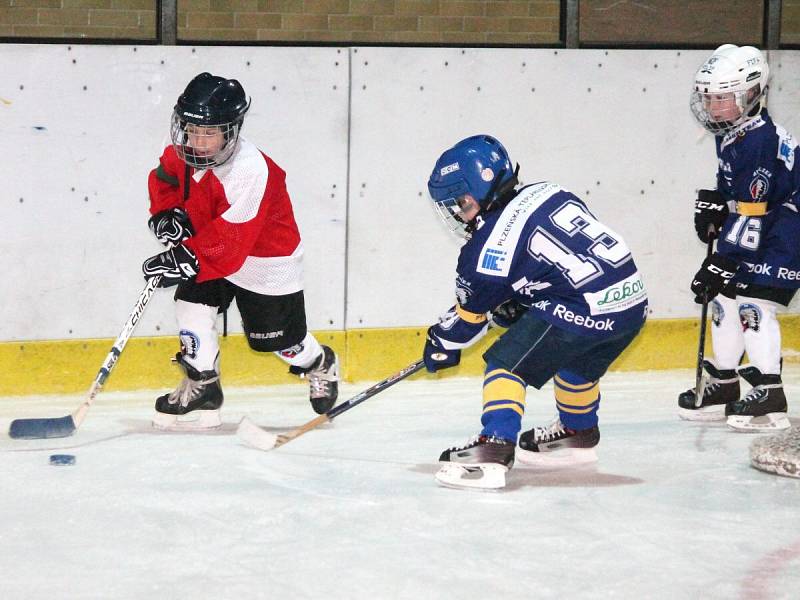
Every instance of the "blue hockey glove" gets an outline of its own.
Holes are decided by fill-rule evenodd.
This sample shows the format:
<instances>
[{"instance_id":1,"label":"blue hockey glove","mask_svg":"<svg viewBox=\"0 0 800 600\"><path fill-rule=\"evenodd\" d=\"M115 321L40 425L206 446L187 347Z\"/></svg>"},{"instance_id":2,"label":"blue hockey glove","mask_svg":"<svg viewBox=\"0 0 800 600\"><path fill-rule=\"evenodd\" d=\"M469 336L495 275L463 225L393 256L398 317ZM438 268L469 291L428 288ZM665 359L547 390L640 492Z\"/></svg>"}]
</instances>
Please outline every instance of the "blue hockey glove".
<instances>
[{"instance_id":1,"label":"blue hockey glove","mask_svg":"<svg viewBox=\"0 0 800 600\"><path fill-rule=\"evenodd\" d=\"M490 317L493 324L503 328L508 328L520 319L527 311L527 307L516 300L512 298L499 306L492 311Z\"/></svg>"},{"instance_id":2,"label":"blue hockey glove","mask_svg":"<svg viewBox=\"0 0 800 600\"><path fill-rule=\"evenodd\" d=\"M165 251L147 259L142 266L144 277L148 280L156 276L162 277L157 287L169 287L194 277L198 274L199 266L195 254L188 248L181 243L173 248Z\"/></svg>"},{"instance_id":3,"label":"blue hockey glove","mask_svg":"<svg viewBox=\"0 0 800 600\"><path fill-rule=\"evenodd\" d=\"M432 330L436 327L433 326L428 329L426 342L424 350L423 358L425 366L428 372L433 373L446 368L457 366L460 362L461 354L461 350L448 350L443 348L440 341Z\"/></svg>"},{"instance_id":4,"label":"blue hockey glove","mask_svg":"<svg viewBox=\"0 0 800 600\"><path fill-rule=\"evenodd\" d=\"M691 290L695 295L695 303L702 304L705 300L709 301L721 292L729 283L735 274L738 268L737 263L729 258L716 253L705 259L696 275L695 275L691 284Z\"/></svg>"}]
</instances>

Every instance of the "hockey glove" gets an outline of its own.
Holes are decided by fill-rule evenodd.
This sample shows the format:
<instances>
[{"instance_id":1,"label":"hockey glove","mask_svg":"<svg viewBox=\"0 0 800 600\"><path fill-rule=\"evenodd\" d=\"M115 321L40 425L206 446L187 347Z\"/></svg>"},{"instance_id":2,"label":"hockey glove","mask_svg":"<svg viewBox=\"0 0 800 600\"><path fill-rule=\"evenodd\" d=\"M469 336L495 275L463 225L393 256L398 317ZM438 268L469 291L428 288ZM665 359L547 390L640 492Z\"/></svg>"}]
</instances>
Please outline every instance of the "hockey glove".
<instances>
[{"instance_id":1,"label":"hockey glove","mask_svg":"<svg viewBox=\"0 0 800 600\"><path fill-rule=\"evenodd\" d=\"M520 319L527 311L527 307L516 300L512 298L499 306L491 312L490 317L492 324L504 328L508 328Z\"/></svg>"},{"instance_id":2,"label":"hockey glove","mask_svg":"<svg viewBox=\"0 0 800 600\"><path fill-rule=\"evenodd\" d=\"M707 244L709 240L709 229L713 232L715 238L723 225L729 213L728 205L719 192L715 190L699 190L698 197L695 201L695 206L694 223L697 234L700 240Z\"/></svg>"},{"instance_id":3,"label":"hockey glove","mask_svg":"<svg viewBox=\"0 0 800 600\"><path fill-rule=\"evenodd\" d=\"M173 208L172 209L161 211L151 217L148 221L148 225L151 231L162 244L166 246L177 244L190 237L194 234L192 226L188 216L181 208Z\"/></svg>"},{"instance_id":4,"label":"hockey glove","mask_svg":"<svg viewBox=\"0 0 800 600\"><path fill-rule=\"evenodd\" d=\"M695 275L691 285L691 290L695 295L695 302L701 304L708 299L709 301L719 294L729 283L731 279L735 274L738 268L737 263L731 259L714 252L714 254L704 260L700 269Z\"/></svg>"},{"instance_id":5,"label":"hockey glove","mask_svg":"<svg viewBox=\"0 0 800 600\"><path fill-rule=\"evenodd\" d=\"M165 251L147 259L143 264L142 269L145 279L149 280L157 275L163 277L157 287L169 287L194 277L198 274L199 266L195 254L188 248L181 243L173 248Z\"/></svg>"},{"instance_id":6,"label":"hockey glove","mask_svg":"<svg viewBox=\"0 0 800 600\"><path fill-rule=\"evenodd\" d=\"M448 350L443 347L441 341L432 330L437 326L433 326L428 329L426 344L424 350L423 361L428 372L433 373L443 369L456 366L459 364L461 356L461 350Z\"/></svg>"}]
</instances>

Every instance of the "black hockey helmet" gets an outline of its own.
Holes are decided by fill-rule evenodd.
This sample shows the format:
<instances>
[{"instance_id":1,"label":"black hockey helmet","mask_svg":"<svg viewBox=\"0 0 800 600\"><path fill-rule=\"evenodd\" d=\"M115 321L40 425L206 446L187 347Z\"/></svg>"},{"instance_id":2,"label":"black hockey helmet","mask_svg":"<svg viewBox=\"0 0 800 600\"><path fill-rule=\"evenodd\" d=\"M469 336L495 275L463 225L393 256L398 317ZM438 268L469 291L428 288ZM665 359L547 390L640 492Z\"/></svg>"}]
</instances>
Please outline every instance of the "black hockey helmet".
<instances>
[{"instance_id":1,"label":"black hockey helmet","mask_svg":"<svg viewBox=\"0 0 800 600\"><path fill-rule=\"evenodd\" d=\"M171 130L173 144L179 157L192 167L204 169L219 166L229 159L235 149L244 118L250 106L250 102L241 84L236 79L228 79L205 72L194 77L179 97L174 109ZM223 135L224 143L212 153L206 149L214 143L203 141L219 134Z\"/></svg>"},{"instance_id":2,"label":"black hockey helmet","mask_svg":"<svg viewBox=\"0 0 800 600\"><path fill-rule=\"evenodd\" d=\"M250 104L240 83L234 79L228 79L205 72L194 77L179 98L175 106L175 110L183 120L199 125L218 125L235 122L241 122Z\"/></svg>"}]
</instances>

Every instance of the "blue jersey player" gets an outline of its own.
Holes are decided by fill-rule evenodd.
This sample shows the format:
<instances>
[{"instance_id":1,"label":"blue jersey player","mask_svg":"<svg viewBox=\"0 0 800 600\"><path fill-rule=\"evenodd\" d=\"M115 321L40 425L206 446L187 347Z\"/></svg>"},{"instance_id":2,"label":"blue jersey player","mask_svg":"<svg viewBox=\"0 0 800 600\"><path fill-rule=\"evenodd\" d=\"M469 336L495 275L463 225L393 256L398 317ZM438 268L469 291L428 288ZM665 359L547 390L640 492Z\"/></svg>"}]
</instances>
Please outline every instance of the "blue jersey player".
<instances>
[{"instance_id":1,"label":"blue jersey player","mask_svg":"<svg viewBox=\"0 0 800 600\"><path fill-rule=\"evenodd\" d=\"M752 431L788 428L787 405L781 378L781 333L776 314L778 307L788 305L800 284L800 220L798 194L800 167L796 164L797 142L782 126L773 122L766 109L766 95L770 67L758 48L729 45L720 46L697 72L690 105L697 120L715 136L718 165L716 190L700 190L695 206L695 227L701 240L708 243L710 234L717 238L717 251L703 262L691 286L698 302L711 298L713 359L704 362L709 378L701 393L701 406L696 408L694 388L679 395L679 415L687 420L726 420L732 429ZM739 374L753 387L740 399ZM736 370L745 350L751 365Z\"/></svg>"},{"instance_id":2,"label":"blue jersey player","mask_svg":"<svg viewBox=\"0 0 800 600\"><path fill-rule=\"evenodd\" d=\"M445 450L440 457L441 468L436 477L439 483L454 487L503 488L506 472L513 465L518 434L525 407L526 386L540 387L553 378L558 416L552 424L522 433L515 457L522 463L543 464L588 462L596 460L595 448L600 438L597 413L600 400L599 379L640 330L646 318L647 296L629 248L618 234L599 221L579 198L551 181L520 186L504 146L492 136L480 135L465 138L440 156L427 183L437 211L454 231L467 234L456 268L456 303L429 329L423 357L430 373L459 363L461 351L485 335L491 321L509 328L484 354L486 365L483 387L482 431L464 446Z\"/></svg>"}]
</instances>

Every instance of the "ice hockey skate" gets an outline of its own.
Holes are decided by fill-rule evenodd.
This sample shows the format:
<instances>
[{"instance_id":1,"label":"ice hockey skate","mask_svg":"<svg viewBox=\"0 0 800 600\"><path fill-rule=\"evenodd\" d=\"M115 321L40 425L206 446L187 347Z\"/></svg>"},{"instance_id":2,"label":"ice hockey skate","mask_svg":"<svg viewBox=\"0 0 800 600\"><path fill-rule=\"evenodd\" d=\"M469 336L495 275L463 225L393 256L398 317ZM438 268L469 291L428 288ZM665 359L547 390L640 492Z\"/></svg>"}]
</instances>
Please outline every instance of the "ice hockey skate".
<instances>
[{"instance_id":1,"label":"ice hockey skate","mask_svg":"<svg viewBox=\"0 0 800 600\"><path fill-rule=\"evenodd\" d=\"M313 410L318 414L324 414L333 407L338 397L339 366L337 354L329 347L322 344L323 353L314 365L308 368L290 367L290 372L308 378L310 389L310 400Z\"/></svg>"},{"instance_id":2,"label":"ice hockey skate","mask_svg":"<svg viewBox=\"0 0 800 600\"><path fill-rule=\"evenodd\" d=\"M442 466L435 476L436 481L443 486L462 489L473 489L491 491L503 488L506 484L505 475L514 464L515 444L511 441L495 437L480 435L472 438L463 446L450 448L442 452L439 461Z\"/></svg>"},{"instance_id":3,"label":"ice hockey skate","mask_svg":"<svg viewBox=\"0 0 800 600\"><path fill-rule=\"evenodd\" d=\"M175 360L184 369L186 376L175 390L158 398L155 405L156 414L152 422L156 429L167 431L206 431L216 429L221 426L220 408L223 403L223 395L217 371L213 370L199 371L186 362L183 355L178 353Z\"/></svg>"},{"instance_id":4,"label":"ice hockey skate","mask_svg":"<svg viewBox=\"0 0 800 600\"><path fill-rule=\"evenodd\" d=\"M556 418L548 427L536 427L521 434L516 456L519 462L526 465L548 467L563 467L591 463L597 461L596 447L599 442L600 434L598 427L577 431L567 428L561 423L560 418Z\"/></svg>"},{"instance_id":5,"label":"ice hockey skate","mask_svg":"<svg viewBox=\"0 0 800 600\"><path fill-rule=\"evenodd\" d=\"M725 411L726 404L739 399L740 391L739 377L734 369L717 369L713 363L707 360L702 363L709 378L703 378L702 402L699 408L695 406L696 397L694 388L687 390L679 395L678 402L678 414L681 419L695 421L721 421L726 418Z\"/></svg>"},{"instance_id":6,"label":"ice hockey skate","mask_svg":"<svg viewBox=\"0 0 800 600\"><path fill-rule=\"evenodd\" d=\"M787 403L780 374L763 374L755 367L750 366L739 369L739 374L754 387L740 400L736 400L727 404L725 412L728 426L737 431L748 432L770 432L790 428L790 422L787 416Z\"/></svg>"}]
</instances>

